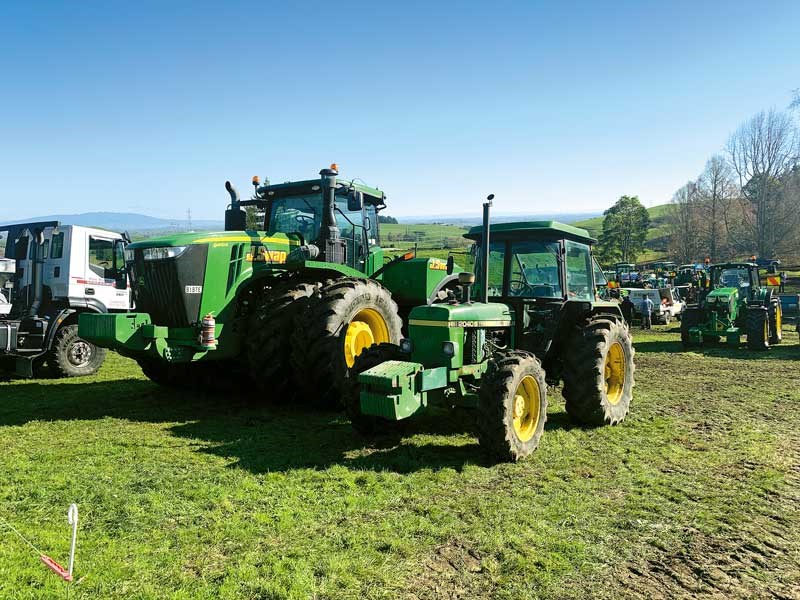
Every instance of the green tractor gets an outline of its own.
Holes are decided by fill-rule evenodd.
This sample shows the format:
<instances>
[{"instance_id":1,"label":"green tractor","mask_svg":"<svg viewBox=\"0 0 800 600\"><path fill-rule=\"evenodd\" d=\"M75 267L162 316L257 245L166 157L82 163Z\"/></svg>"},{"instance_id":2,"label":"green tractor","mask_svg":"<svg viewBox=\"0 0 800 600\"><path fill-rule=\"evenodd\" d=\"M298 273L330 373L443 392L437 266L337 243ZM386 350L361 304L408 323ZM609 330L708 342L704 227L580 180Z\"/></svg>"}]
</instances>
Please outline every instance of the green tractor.
<instances>
[{"instance_id":1,"label":"green tractor","mask_svg":"<svg viewBox=\"0 0 800 600\"><path fill-rule=\"evenodd\" d=\"M746 336L748 349L765 350L772 344L779 344L782 339L782 311L779 297L770 289L761 285L758 266L753 263L723 263L710 265L707 289L702 290L699 304L688 306L683 313L681 325L681 340L685 348L711 343L717 343L724 337L728 344L736 345L740 343L742 335Z\"/></svg>"},{"instance_id":2,"label":"green tractor","mask_svg":"<svg viewBox=\"0 0 800 600\"><path fill-rule=\"evenodd\" d=\"M365 434L380 433L435 404L477 407L479 441L495 460L521 460L536 448L543 433L547 408L547 387L562 381L567 413L578 422L591 425L617 424L628 414L634 383L634 353L630 333L616 302L596 301L591 244L595 242L585 230L551 221L489 224L489 203L485 203L483 227L472 228L465 236L475 242L477 274L463 272L458 275L461 290L446 303L418 305L410 313L408 335L400 344L379 344L365 351L354 364L345 387L345 407L355 429ZM478 280L478 301L471 300L471 287Z\"/></svg>"},{"instance_id":3,"label":"green tractor","mask_svg":"<svg viewBox=\"0 0 800 600\"><path fill-rule=\"evenodd\" d=\"M360 183L340 180L334 164L316 179L268 185L253 179L254 197L243 201L228 181L225 185L231 199L225 218L225 232L183 233L131 243L126 250L126 267L130 275L136 311L126 314L96 314L80 319L81 337L135 359L148 377L159 384L178 387L205 387L231 375L238 381L249 375L263 396L278 400L291 398L298 390L313 403L332 406L340 401L339 386L358 355L372 344L400 342L404 316L418 303L440 301L456 281L458 272L443 260L417 258L410 252L384 264L384 253L379 244L379 211L386 207L384 192ZM246 229L247 209L263 212L263 230Z\"/></svg>"}]
</instances>

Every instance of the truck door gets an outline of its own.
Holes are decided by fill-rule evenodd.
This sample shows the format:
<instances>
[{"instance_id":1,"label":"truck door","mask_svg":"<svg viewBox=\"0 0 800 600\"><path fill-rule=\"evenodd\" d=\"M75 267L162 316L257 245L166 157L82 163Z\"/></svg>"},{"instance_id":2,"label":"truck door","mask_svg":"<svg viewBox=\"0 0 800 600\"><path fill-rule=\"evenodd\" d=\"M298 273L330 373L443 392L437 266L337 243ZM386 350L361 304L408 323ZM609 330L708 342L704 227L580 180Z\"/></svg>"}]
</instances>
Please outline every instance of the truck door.
<instances>
[{"instance_id":1,"label":"truck door","mask_svg":"<svg viewBox=\"0 0 800 600\"><path fill-rule=\"evenodd\" d=\"M66 299L69 295L69 258L68 253L65 249L69 247L70 239L69 232L64 229L49 229L45 231L46 241L49 245L49 251L44 265L43 280L44 285L50 288L53 299Z\"/></svg>"},{"instance_id":2,"label":"truck door","mask_svg":"<svg viewBox=\"0 0 800 600\"><path fill-rule=\"evenodd\" d=\"M115 243L115 239L90 233L88 237L88 247L84 293L88 303L92 298L97 302L101 303L107 310L124 310L128 309L127 289L121 290L116 289L116 283L119 274L117 265L124 264L123 248ZM121 256L115 260L115 252L118 252Z\"/></svg>"}]
</instances>

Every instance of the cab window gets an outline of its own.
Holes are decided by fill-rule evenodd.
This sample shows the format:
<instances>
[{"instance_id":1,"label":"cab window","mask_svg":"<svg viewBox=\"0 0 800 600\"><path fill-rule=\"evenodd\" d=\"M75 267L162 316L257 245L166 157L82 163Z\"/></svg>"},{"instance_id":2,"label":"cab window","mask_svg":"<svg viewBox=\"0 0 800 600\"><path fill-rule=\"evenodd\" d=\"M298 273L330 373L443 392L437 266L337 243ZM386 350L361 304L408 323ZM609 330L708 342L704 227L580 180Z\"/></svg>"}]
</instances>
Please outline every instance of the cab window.
<instances>
[{"instance_id":1,"label":"cab window","mask_svg":"<svg viewBox=\"0 0 800 600\"><path fill-rule=\"evenodd\" d=\"M60 232L52 235L51 251L50 256L54 259L59 259L63 257L64 232Z\"/></svg>"},{"instance_id":2,"label":"cab window","mask_svg":"<svg viewBox=\"0 0 800 600\"><path fill-rule=\"evenodd\" d=\"M509 295L514 296L534 298L562 298L561 283L559 279L558 257L560 252L559 244L554 242L530 242L516 242L512 244L512 252L510 268Z\"/></svg>"},{"instance_id":3,"label":"cab window","mask_svg":"<svg viewBox=\"0 0 800 600\"><path fill-rule=\"evenodd\" d=\"M115 277L114 266L114 243L110 240L90 236L89 241L89 269L98 276L107 279L112 279Z\"/></svg>"},{"instance_id":4,"label":"cab window","mask_svg":"<svg viewBox=\"0 0 800 600\"><path fill-rule=\"evenodd\" d=\"M593 267L590 249L588 245L570 241L566 241L566 282L568 299L590 300L594 300L594 291L592 288L592 277Z\"/></svg>"}]
</instances>

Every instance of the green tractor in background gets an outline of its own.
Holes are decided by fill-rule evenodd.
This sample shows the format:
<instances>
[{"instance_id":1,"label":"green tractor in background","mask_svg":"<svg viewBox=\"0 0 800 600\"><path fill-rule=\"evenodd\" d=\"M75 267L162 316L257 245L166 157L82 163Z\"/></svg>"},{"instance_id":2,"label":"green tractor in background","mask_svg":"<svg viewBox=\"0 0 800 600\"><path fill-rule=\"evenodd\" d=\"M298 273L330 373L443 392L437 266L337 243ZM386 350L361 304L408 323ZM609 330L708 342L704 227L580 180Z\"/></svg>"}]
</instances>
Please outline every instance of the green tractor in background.
<instances>
[{"instance_id":1,"label":"green tractor in background","mask_svg":"<svg viewBox=\"0 0 800 600\"><path fill-rule=\"evenodd\" d=\"M417 258L411 252L384 264L384 254L379 244L378 212L386 206L384 192L360 183L339 180L335 164L314 179L262 186L255 177L253 198L241 201L234 187L225 182L232 201L225 215L225 232L183 233L131 243L126 249L126 265L132 284L136 313L90 315L80 320L80 336L135 359L149 378L163 385L182 387L207 386L230 377L240 381L248 374L264 396L281 401L303 391L306 399L320 405L336 405L340 399L338 385L361 352L375 343L399 343L403 319L414 305L441 300L457 278L457 268L448 269L444 260ZM249 206L264 213L263 231L246 230L246 210Z\"/></svg>"},{"instance_id":2,"label":"green tractor in background","mask_svg":"<svg viewBox=\"0 0 800 600\"><path fill-rule=\"evenodd\" d=\"M628 414L634 383L634 353L630 333L617 303L596 301L591 245L595 242L585 230L551 221L489 224L489 203L485 203L483 227L472 228L465 236L475 242L477 274L459 273L460 295L453 295L447 303L418 305L410 313L408 335L400 344L382 344L371 347L357 359L345 386L345 406L354 428L365 434L382 432L435 404L477 407L479 440L494 459L518 461L535 450L543 433L547 408L547 386L562 381L567 413L578 422L592 425L617 424ZM478 278L478 302L471 301L471 287Z\"/></svg>"},{"instance_id":3,"label":"green tractor in background","mask_svg":"<svg viewBox=\"0 0 800 600\"><path fill-rule=\"evenodd\" d=\"M770 289L761 285L758 266L753 263L732 263L712 264L709 270L708 287L703 290L698 304L688 306L684 311L681 324L681 339L685 348L710 343L717 343L724 337L729 344L738 345L742 335L746 336L748 349L765 350L772 344L779 344L782 339L782 310L779 297Z\"/></svg>"}]
</instances>

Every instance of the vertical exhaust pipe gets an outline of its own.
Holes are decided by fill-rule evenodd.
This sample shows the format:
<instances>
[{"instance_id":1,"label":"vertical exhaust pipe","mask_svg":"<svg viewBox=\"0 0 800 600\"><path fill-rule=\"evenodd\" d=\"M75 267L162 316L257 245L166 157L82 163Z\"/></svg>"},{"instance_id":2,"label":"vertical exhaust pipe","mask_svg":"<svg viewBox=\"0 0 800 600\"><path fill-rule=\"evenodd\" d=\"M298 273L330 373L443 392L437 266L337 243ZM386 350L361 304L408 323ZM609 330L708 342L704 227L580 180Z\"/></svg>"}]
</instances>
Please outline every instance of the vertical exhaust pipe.
<instances>
[{"instance_id":1,"label":"vertical exhaust pipe","mask_svg":"<svg viewBox=\"0 0 800 600\"><path fill-rule=\"evenodd\" d=\"M33 268L31 286L33 294L33 298L29 306L27 316L30 317L37 317L41 306L43 294L43 280L44 254L44 235L42 230L36 230L32 236L35 241L34 248L34 255L32 259Z\"/></svg>"},{"instance_id":2,"label":"vertical exhaust pipe","mask_svg":"<svg viewBox=\"0 0 800 600\"><path fill-rule=\"evenodd\" d=\"M483 278L481 287L479 300L484 303L488 302L488 297L489 279L488 275L489 261L490 235L490 208L495 194L490 194L487 198L487 202L483 203L483 220L482 243L483 249L481 257L481 266Z\"/></svg>"}]
</instances>

